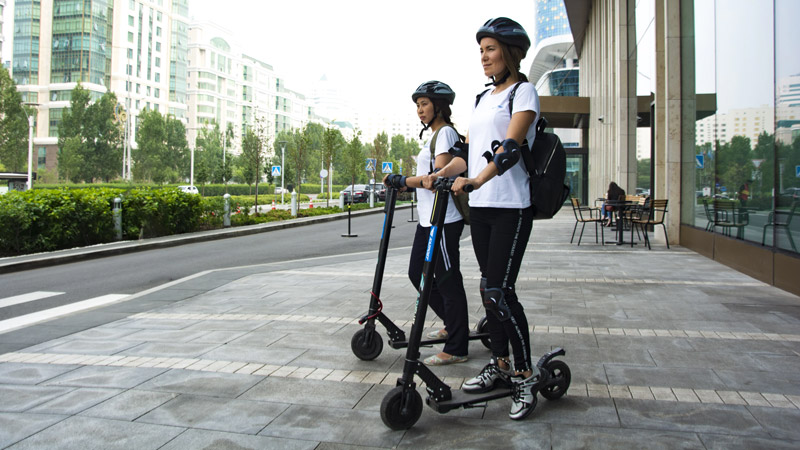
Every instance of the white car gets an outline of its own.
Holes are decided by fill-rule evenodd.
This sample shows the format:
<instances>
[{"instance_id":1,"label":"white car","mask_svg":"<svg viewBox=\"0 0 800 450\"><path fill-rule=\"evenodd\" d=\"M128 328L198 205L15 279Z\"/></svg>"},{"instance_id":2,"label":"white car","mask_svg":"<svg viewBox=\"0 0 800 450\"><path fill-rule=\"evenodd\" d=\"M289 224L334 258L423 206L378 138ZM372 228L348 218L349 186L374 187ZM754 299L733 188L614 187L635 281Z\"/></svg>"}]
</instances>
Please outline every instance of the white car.
<instances>
[{"instance_id":1,"label":"white car","mask_svg":"<svg viewBox=\"0 0 800 450\"><path fill-rule=\"evenodd\" d=\"M288 194L290 193L288 189L279 187L277 187L274 189L274 193L279 195L279 194L283 193L284 194Z\"/></svg>"},{"instance_id":2,"label":"white car","mask_svg":"<svg viewBox=\"0 0 800 450\"><path fill-rule=\"evenodd\" d=\"M199 191L196 186L190 185L181 185L183 186L178 186L178 190L179 189L183 192L191 194L199 194Z\"/></svg>"}]
</instances>

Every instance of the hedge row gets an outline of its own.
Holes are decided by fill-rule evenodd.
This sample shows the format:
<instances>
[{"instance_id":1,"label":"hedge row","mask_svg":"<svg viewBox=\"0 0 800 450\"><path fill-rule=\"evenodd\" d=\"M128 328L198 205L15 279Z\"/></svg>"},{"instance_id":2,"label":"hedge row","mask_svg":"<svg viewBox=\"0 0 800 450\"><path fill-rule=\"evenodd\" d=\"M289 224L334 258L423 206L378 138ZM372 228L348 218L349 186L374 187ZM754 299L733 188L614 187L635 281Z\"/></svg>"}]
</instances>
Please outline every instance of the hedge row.
<instances>
[{"instance_id":1,"label":"hedge row","mask_svg":"<svg viewBox=\"0 0 800 450\"><path fill-rule=\"evenodd\" d=\"M172 188L178 185L170 185L158 186L142 184L112 183L104 183L102 184L37 184L34 188L42 190L79 189L95 189L104 188L130 190L131 189L142 189L146 188L153 189ZM255 185L237 184L206 184L197 186L199 190L204 197L222 196L226 193L233 195L255 195L256 191ZM320 184L302 184L300 188L299 194L318 194L320 191ZM263 195L274 195L276 186L272 184L259 184L258 188L259 198ZM333 190L335 196L346 187L341 185L334 185ZM326 184L324 192L328 192Z\"/></svg>"},{"instance_id":2,"label":"hedge row","mask_svg":"<svg viewBox=\"0 0 800 450\"><path fill-rule=\"evenodd\" d=\"M112 241L115 236L112 208L115 196L122 198L122 227L123 239L134 239L190 232L209 226L213 227L216 220L203 220L204 213L213 211L213 205L203 206L203 200L198 196L183 193L177 189L133 189L126 191L122 189L101 188L97 189L67 189L49 190L39 189L23 192L10 192L0 197L0 255L6 256L56 250L97 244Z\"/></svg>"}]
</instances>

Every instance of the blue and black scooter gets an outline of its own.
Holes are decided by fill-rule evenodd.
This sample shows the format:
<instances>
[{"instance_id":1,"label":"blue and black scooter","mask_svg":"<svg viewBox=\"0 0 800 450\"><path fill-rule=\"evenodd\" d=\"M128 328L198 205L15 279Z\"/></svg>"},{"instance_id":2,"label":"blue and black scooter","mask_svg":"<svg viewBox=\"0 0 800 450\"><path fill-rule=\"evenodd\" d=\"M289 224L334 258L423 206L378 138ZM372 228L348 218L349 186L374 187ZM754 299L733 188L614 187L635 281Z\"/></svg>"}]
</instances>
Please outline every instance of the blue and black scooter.
<instances>
[{"instance_id":1,"label":"blue and black scooter","mask_svg":"<svg viewBox=\"0 0 800 450\"><path fill-rule=\"evenodd\" d=\"M381 404L381 417L385 425L394 430L410 429L422 415L422 400L414 381L416 375L425 383L428 396L426 403L437 412L445 413L458 408L480 407L487 401L512 396L514 386L498 387L486 393L476 394L465 393L459 389L454 390L437 377L420 359L419 347L424 343L421 339L432 286L433 269L439 254L440 230L444 223L445 215L453 180L438 178L431 223L431 228L421 282L421 291L417 298L414 320L410 333L402 376L397 381L397 386L387 393ZM541 385L536 387L537 391L534 396L534 406L539 393L548 400L558 399L565 395L570 385L571 373L567 363L553 358L566 354L563 349L558 348L543 355L536 364L539 369L548 373Z\"/></svg>"},{"instance_id":2,"label":"blue and black scooter","mask_svg":"<svg viewBox=\"0 0 800 450\"><path fill-rule=\"evenodd\" d=\"M359 324L363 324L364 328L355 333L351 340L351 349L358 358L364 360L373 360L379 356L383 348L383 341L376 329L376 321L380 322L387 330L389 345L395 349L406 348L409 344L404 331L394 324L382 311L383 306L380 297L381 289L398 191L392 187L387 187L384 211L385 215L376 268L369 303L368 312L360 318ZM490 343L486 320L484 316L477 324L476 329L469 334L469 340L479 340L489 349ZM427 346L446 343L446 338L419 341L419 345Z\"/></svg>"}]
</instances>

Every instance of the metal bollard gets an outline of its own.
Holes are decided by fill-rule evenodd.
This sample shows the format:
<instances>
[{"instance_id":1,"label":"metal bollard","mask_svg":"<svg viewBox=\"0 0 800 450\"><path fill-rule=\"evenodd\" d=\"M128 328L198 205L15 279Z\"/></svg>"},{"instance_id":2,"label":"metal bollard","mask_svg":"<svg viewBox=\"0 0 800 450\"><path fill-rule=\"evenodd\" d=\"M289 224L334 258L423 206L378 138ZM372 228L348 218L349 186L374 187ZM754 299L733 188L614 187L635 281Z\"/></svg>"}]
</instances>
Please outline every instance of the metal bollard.
<instances>
[{"instance_id":1,"label":"metal bollard","mask_svg":"<svg viewBox=\"0 0 800 450\"><path fill-rule=\"evenodd\" d=\"M370 190L369 199L370 208L373 208L374 206L375 193L374 188Z\"/></svg>"},{"instance_id":2,"label":"metal bollard","mask_svg":"<svg viewBox=\"0 0 800 450\"><path fill-rule=\"evenodd\" d=\"M297 193L298 192L294 191L291 194L291 214L293 217L297 217Z\"/></svg>"},{"instance_id":3,"label":"metal bollard","mask_svg":"<svg viewBox=\"0 0 800 450\"><path fill-rule=\"evenodd\" d=\"M343 211L345 206L344 197L343 195L340 195L339 200L339 209Z\"/></svg>"},{"instance_id":4,"label":"metal bollard","mask_svg":"<svg viewBox=\"0 0 800 450\"><path fill-rule=\"evenodd\" d=\"M120 197L115 197L113 203L113 208L112 213L115 232L115 241L122 241L122 210L121 201L122 201Z\"/></svg>"},{"instance_id":5,"label":"metal bollard","mask_svg":"<svg viewBox=\"0 0 800 450\"><path fill-rule=\"evenodd\" d=\"M223 197L224 199L224 207L223 226L226 228L231 226L230 213L230 201L231 195L226 193Z\"/></svg>"}]
</instances>

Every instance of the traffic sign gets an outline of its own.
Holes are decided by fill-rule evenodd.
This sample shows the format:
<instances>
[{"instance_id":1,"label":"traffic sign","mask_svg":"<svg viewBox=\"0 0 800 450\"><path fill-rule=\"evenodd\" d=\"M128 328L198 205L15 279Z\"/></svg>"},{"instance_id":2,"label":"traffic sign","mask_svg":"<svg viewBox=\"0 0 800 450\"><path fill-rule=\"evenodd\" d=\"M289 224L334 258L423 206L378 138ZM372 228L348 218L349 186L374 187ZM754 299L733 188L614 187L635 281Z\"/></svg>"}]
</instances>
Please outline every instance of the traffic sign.
<instances>
[{"instance_id":1,"label":"traffic sign","mask_svg":"<svg viewBox=\"0 0 800 450\"><path fill-rule=\"evenodd\" d=\"M704 155L700 154L702 155L696 155L696 168L699 169L703 169L704 167Z\"/></svg>"},{"instance_id":2,"label":"traffic sign","mask_svg":"<svg viewBox=\"0 0 800 450\"><path fill-rule=\"evenodd\" d=\"M281 166L272 166L272 168L271 172L272 176L280 176L281 174Z\"/></svg>"},{"instance_id":3,"label":"traffic sign","mask_svg":"<svg viewBox=\"0 0 800 450\"><path fill-rule=\"evenodd\" d=\"M319 172L320 178L324 178L327 177L328 173L328 171L324 169L321 169L320 174Z\"/></svg>"},{"instance_id":4,"label":"traffic sign","mask_svg":"<svg viewBox=\"0 0 800 450\"><path fill-rule=\"evenodd\" d=\"M799 178L800 178L800 165L797 165L796 168L796 177Z\"/></svg>"},{"instance_id":5,"label":"traffic sign","mask_svg":"<svg viewBox=\"0 0 800 450\"><path fill-rule=\"evenodd\" d=\"M391 162L383 162L382 165L382 173L391 174L393 171L393 163Z\"/></svg>"},{"instance_id":6,"label":"traffic sign","mask_svg":"<svg viewBox=\"0 0 800 450\"><path fill-rule=\"evenodd\" d=\"M365 170L370 171L375 171L376 165L376 159L372 158L367 158L366 161L366 165Z\"/></svg>"}]
</instances>

